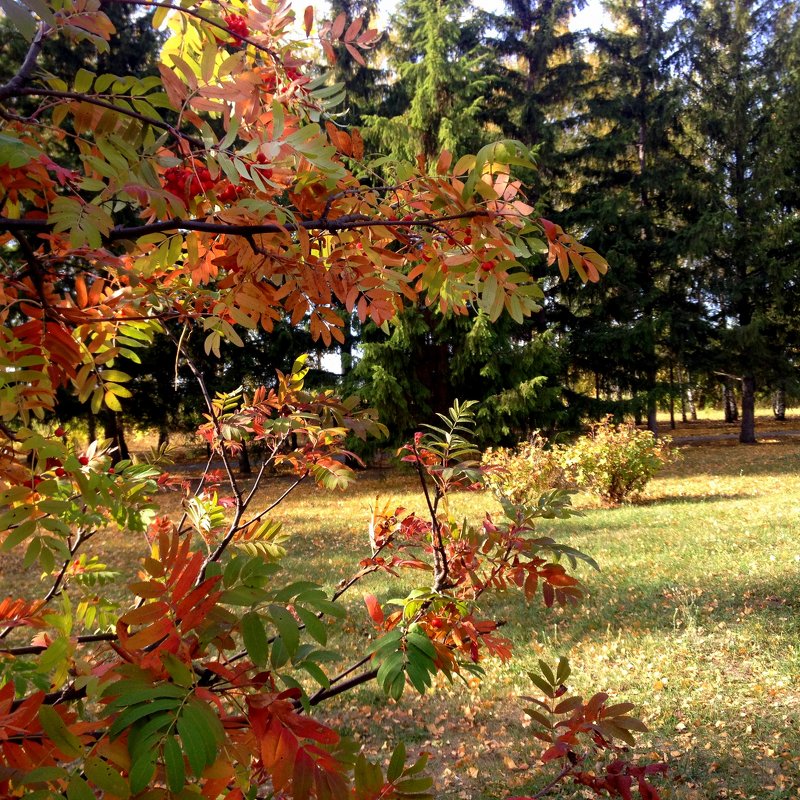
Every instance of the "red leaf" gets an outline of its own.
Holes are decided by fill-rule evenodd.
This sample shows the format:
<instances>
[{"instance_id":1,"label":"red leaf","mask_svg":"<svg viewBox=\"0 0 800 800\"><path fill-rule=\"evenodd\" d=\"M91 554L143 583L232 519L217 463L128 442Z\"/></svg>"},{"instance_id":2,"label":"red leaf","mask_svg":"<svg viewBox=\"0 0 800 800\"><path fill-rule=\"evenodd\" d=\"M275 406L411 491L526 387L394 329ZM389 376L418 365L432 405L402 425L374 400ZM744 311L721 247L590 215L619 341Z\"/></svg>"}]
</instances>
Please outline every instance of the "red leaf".
<instances>
[{"instance_id":1,"label":"red leaf","mask_svg":"<svg viewBox=\"0 0 800 800\"><path fill-rule=\"evenodd\" d=\"M344 30L346 22L346 15L343 11L335 19L331 27L330 35L332 39L339 39L341 36Z\"/></svg>"},{"instance_id":2,"label":"red leaf","mask_svg":"<svg viewBox=\"0 0 800 800\"><path fill-rule=\"evenodd\" d=\"M380 604L375 595L369 594L364 594L364 600L369 614L372 619L378 626L382 626L385 616Z\"/></svg>"}]
</instances>

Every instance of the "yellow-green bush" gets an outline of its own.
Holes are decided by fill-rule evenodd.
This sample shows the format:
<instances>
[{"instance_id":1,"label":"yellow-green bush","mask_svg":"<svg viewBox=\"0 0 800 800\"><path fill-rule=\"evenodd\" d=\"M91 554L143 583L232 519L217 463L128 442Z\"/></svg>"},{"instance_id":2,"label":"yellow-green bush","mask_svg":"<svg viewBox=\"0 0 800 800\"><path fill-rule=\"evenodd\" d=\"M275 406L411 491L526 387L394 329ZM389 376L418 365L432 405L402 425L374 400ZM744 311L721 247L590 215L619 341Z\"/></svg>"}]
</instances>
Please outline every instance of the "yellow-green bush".
<instances>
[{"instance_id":1,"label":"yellow-green bush","mask_svg":"<svg viewBox=\"0 0 800 800\"><path fill-rule=\"evenodd\" d=\"M483 455L482 464L487 471L486 482L495 493L506 498L515 504L535 504L543 492L553 489L567 487L567 480L560 462L559 447L549 447L546 439L536 430L527 441L521 443L515 448L490 448Z\"/></svg>"},{"instance_id":2,"label":"yellow-green bush","mask_svg":"<svg viewBox=\"0 0 800 800\"><path fill-rule=\"evenodd\" d=\"M592 426L588 434L579 438L574 444L558 452L559 463L570 480L578 487L587 489L609 503L618 504L642 491L653 476L674 457L670 445L669 437L656 439L652 432L639 430L631 423L612 424L610 415L603 421Z\"/></svg>"}]
</instances>

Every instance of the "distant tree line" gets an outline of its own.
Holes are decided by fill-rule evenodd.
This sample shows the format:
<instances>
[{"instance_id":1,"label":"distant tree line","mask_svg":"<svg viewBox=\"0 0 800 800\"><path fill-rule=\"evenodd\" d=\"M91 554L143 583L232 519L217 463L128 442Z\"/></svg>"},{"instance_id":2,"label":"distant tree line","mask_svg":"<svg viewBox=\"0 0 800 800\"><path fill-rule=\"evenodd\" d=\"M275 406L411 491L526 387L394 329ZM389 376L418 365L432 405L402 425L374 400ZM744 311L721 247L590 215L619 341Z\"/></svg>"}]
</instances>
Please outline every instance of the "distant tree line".
<instances>
[{"instance_id":1,"label":"distant tree line","mask_svg":"<svg viewBox=\"0 0 800 800\"><path fill-rule=\"evenodd\" d=\"M606 256L611 270L599 283L560 282L540 252L526 260L546 291L540 314L520 324L507 317L491 326L483 312L444 318L433 307L417 306L383 330L353 318L340 348L341 376L317 352L317 382L340 382L376 407L397 438L459 398L480 400L479 434L486 444L512 443L533 430L562 431L609 413L631 417L657 431L656 410L668 407L672 418L690 418L701 402L724 402L728 421L741 420L741 442L755 442L754 407L757 397L772 400L779 419L788 400L799 397L800 295L798 233L800 189L800 32L797 2L741 0L605 0L605 27L591 32L570 30L581 0L506 0L502 12L489 14L466 0L400 0L383 43L362 66L343 47L333 78L345 86L342 122L359 125L368 149L412 158L415 153L472 152L500 136L520 140L536 152L539 168L525 177L538 210ZM138 365L126 414L133 421L168 432L195 426L201 416L171 342L165 342ZM204 355L201 342L191 343L213 389L266 382L277 368L287 371L298 354L315 348L307 329L286 319L277 325L278 335L251 334L242 348L227 346L220 362ZM146 21L113 4L120 41L102 71L148 71L160 44ZM330 13L378 19L373 0L332 0ZM46 52L46 69L73 71L81 52ZM122 419L107 410L100 421L106 434L124 441ZM0 73L19 58L0 45Z\"/></svg>"}]
</instances>

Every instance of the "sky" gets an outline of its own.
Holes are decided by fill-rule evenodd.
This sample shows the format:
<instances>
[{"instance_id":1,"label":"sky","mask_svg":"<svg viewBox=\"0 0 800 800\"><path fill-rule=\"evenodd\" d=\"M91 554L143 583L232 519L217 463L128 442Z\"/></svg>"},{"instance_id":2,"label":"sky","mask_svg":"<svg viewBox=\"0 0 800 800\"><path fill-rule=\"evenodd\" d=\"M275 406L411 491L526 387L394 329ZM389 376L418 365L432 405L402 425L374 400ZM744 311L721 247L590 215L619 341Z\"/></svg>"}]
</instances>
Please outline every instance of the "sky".
<instances>
[{"instance_id":1,"label":"sky","mask_svg":"<svg viewBox=\"0 0 800 800\"><path fill-rule=\"evenodd\" d=\"M601 4L601 0L588 0L587 6L574 17L572 26L573 30L585 29L598 30L601 26L605 18ZM326 17L327 5L323 0L294 0L292 2L299 19L302 19L303 10L310 3L314 5L319 13L317 19ZM380 16L383 23L391 13L397 0L380 0ZM502 6L502 0L476 0L477 4L489 10L498 11Z\"/></svg>"}]
</instances>

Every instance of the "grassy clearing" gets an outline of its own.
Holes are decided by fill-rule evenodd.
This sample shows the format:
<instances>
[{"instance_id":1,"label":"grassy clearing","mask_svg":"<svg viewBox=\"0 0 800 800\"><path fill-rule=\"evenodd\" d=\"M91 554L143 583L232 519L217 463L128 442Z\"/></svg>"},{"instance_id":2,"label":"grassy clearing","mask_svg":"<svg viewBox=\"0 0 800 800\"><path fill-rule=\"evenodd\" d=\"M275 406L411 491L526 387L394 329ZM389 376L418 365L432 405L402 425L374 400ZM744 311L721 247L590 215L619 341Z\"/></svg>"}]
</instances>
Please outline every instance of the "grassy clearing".
<instances>
[{"instance_id":1,"label":"grassy clearing","mask_svg":"<svg viewBox=\"0 0 800 800\"><path fill-rule=\"evenodd\" d=\"M800 580L800 439L777 439L752 448L728 442L681 448L682 458L656 478L639 504L606 510L584 495L575 499L585 516L544 524L540 530L595 556L603 572L582 571L590 597L577 609L545 610L540 603L527 607L515 594L492 599L483 609L486 615L508 620L503 632L514 641L516 656L508 665L487 661L487 679L480 686L442 685L432 697L417 698L408 693L399 704L384 699L373 685L322 709L374 751L388 736L433 753L441 800L499 798L511 792L523 793L542 783L532 768L539 749L530 737L516 695L532 692L525 674L541 657L553 663L562 653L572 660L576 685L583 691L607 690L615 699L635 701L652 731L641 739L643 751L670 762L673 780L663 794L664 798L798 798L800 794L800 622L797 611ZM423 502L412 476L386 471L366 472L348 493L329 494L304 485L281 507L279 516L295 535L285 572L294 579L306 577L332 586L350 574L366 552L369 508L377 495L421 511ZM334 647L352 656L355 642L372 631L361 597L366 590L386 599L405 590L373 576L343 599L352 611ZM103 545L110 563L129 575L142 544L112 535ZM461 513L477 516L494 504L489 495L464 494L457 497ZM2 584L18 595L22 576L7 556L2 565ZM287 482L277 477L269 481L258 500L265 504L280 494ZM164 511L176 510L176 497L166 497Z\"/></svg>"},{"instance_id":2,"label":"grassy clearing","mask_svg":"<svg viewBox=\"0 0 800 800\"><path fill-rule=\"evenodd\" d=\"M800 582L800 489L795 483L800 461L800 444L780 440L757 447L723 445L683 448L681 461L665 470L651 485L641 503L614 509L596 508L588 497L576 498L586 516L548 524L541 530L592 554L603 565L601 574L583 573L591 595L580 608L557 612L524 605L515 595L494 600L485 613L508 620L504 633L514 641L517 657L507 665L489 664L486 682L471 692L461 687L445 688L432 699L388 703L370 688L338 713L369 745L377 745L389 719L401 734L440 755L441 798L501 797L505 788L533 788L528 767L537 753L513 696L531 691L525 673L541 657L553 662L561 653L570 656L582 690L604 690L638 704L651 729L642 747L671 762L674 782L664 797L687 798L722 797L797 798L800 787L800 619L797 615L797 588ZM419 507L413 482L366 479L349 495L327 501L312 492L291 502L289 524L303 532L300 550L289 563L333 584L362 549L367 504L376 492L393 494L400 504ZM353 634L369 631L359 600L351 597ZM490 498L466 494L460 498L465 512L479 513ZM389 585L374 579L368 588L386 599Z\"/></svg>"}]
</instances>

